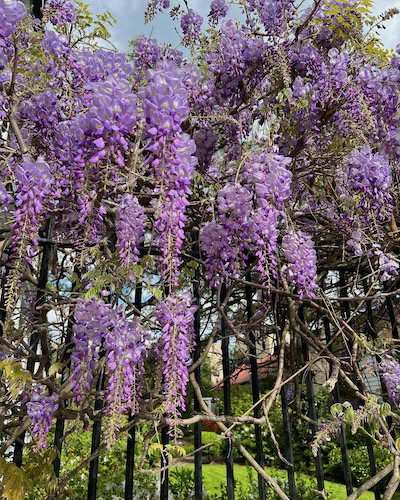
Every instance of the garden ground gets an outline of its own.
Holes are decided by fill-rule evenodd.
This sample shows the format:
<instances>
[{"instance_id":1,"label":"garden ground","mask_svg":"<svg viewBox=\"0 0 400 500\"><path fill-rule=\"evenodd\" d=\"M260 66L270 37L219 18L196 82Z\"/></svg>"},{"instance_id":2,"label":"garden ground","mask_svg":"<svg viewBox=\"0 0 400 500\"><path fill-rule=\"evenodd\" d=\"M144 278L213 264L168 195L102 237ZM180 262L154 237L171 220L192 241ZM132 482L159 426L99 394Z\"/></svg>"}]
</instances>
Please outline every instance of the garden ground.
<instances>
[{"instance_id":1,"label":"garden ground","mask_svg":"<svg viewBox=\"0 0 400 500\"><path fill-rule=\"evenodd\" d=\"M209 494L216 494L221 492L221 484L226 485L226 468L225 464L203 464L203 473L204 487ZM347 497L345 485L329 481L325 481L326 492L329 499L334 500L345 500ZM249 468L243 465L235 465L234 473L236 482L244 489L250 486L249 472ZM286 471L267 467L266 471L275 478L288 480ZM315 488L316 484L312 484L312 479L308 476L301 474L297 474L295 478L300 478L303 484L309 483L311 487ZM361 500L373 500L375 495L371 492L367 492L360 496ZM251 473L256 481L257 475L255 471L251 469ZM180 467L186 469L194 469L194 466L188 466ZM172 474L171 481L174 480Z\"/></svg>"}]
</instances>

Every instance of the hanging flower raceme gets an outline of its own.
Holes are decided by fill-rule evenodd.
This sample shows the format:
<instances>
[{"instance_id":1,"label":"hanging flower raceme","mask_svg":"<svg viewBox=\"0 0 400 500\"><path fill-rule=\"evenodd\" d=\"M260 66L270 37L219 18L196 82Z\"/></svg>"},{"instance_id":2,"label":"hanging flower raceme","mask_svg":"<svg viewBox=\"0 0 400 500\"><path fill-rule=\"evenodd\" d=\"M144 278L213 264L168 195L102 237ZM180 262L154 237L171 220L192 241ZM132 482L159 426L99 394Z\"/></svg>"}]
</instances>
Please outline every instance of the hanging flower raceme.
<instances>
[{"instance_id":1,"label":"hanging flower raceme","mask_svg":"<svg viewBox=\"0 0 400 500\"><path fill-rule=\"evenodd\" d=\"M144 71L153 67L160 59L162 55L162 50L160 46L155 39L145 37L141 37L138 42L136 50L136 57L134 63L136 69Z\"/></svg>"},{"instance_id":2,"label":"hanging flower raceme","mask_svg":"<svg viewBox=\"0 0 400 500\"><path fill-rule=\"evenodd\" d=\"M103 162L108 165L114 161L122 167L124 163L122 152L128 148L126 135L131 133L136 123L136 106L137 98L131 91L131 86L127 80L111 78L104 82L94 83L92 87L93 94L91 106L88 111L79 116L75 123L77 139L81 149L81 155L93 164Z\"/></svg>"},{"instance_id":3,"label":"hanging flower raceme","mask_svg":"<svg viewBox=\"0 0 400 500\"><path fill-rule=\"evenodd\" d=\"M210 7L210 11L208 16L210 25L214 26L218 24L219 20L227 15L228 11L228 7L225 2L224 0L213 0Z\"/></svg>"},{"instance_id":4,"label":"hanging flower raceme","mask_svg":"<svg viewBox=\"0 0 400 500\"><path fill-rule=\"evenodd\" d=\"M284 255L288 262L282 266L282 274L289 282L295 284L301 300L304 296L311 298L315 296L314 290L317 288L316 280L317 274L316 259L317 257L311 237L305 234L301 231L296 232L291 230L282 238L282 247Z\"/></svg>"},{"instance_id":5,"label":"hanging flower raceme","mask_svg":"<svg viewBox=\"0 0 400 500\"><path fill-rule=\"evenodd\" d=\"M83 401L90 392L94 371L97 365L106 334L111 329L117 324L119 315L106 304L100 299L93 297L89 302L79 298L74 314L75 322L73 326L73 335L74 349L71 355L71 363L70 388L73 392L74 397L78 403Z\"/></svg>"},{"instance_id":6,"label":"hanging flower raceme","mask_svg":"<svg viewBox=\"0 0 400 500\"><path fill-rule=\"evenodd\" d=\"M256 2L250 2L257 5L260 18L264 25L266 33L273 38L279 38L286 35L288 27L288 23L292 20L296 10L294 4L294 0L260 0Z\"/></svg>"},{"instance_id":7,"label":"hanging flower raceme","mask_svg":"<svg viewBox=\"0 0 400 500\"><path fill-rule=\"evenodd\" d=\"M154 17L156 13L160 12L164 9L167 9L170 5L170 0L150 0L147 5L146 11L145 14L145 22L147 22L151 21Z\"/></svg>"},{"instance_id":8,"label":"hanging flower raceme","mask_svg":"<svg viewBox=\"0 0 400 500\"><path fill-rule=\"evenodd\" d=\"M10 36L14 32L16 28L16 24L24 18L27 14L25 5L21 1L15 0L0 0L0 38L5 38Z\"/></svg>"},{"instance_id":9,"label":"hanging flower raceme","mask_svg":"<svg viewBox=\"0 0 400 500\"><path fill-rule=\"evenodd\" d=\"M338 191L341 196L346 198L358 196L359 200L357 206L361 216L365 219L369 220L373 212L380 220L387 219L393 210L392 201L392 196L390 195L391 181L391 168L388 162L384 157L377 153L373 154L369 146L365 146L358 149L353 150L344 160L342 168L338 169L337 176Z\"/></svg>"},{"instance_id":10,"label":"hanging flower raceme","mask_svg":"<svg viewBox=\"0 0 400 500\"><path fill-rule=\"evenodd\" d=\"M21 164L15 166L15 173L17 184L17 190L15 196L15 203L18 208L14 213L15 218L13 223L12 244L11 246L13 253L18 252L18 256L22 256L22 252L27 252L27 259L29 260L38 244L38 231L39 217L43 209L43 204L46 197L50 192L52 181L50 169L47 163L40 157L34 163L29 156L25 155ZM29 249L25 246L29 244Z\"/></svg>"},{"instance_id":11,"label":"hanging flower raceme","mask_svg":"<svg viewBox=\"0 0 400 500\"><path fill-rule=\"evenodd\" d=\"M38 384L35 387L29 400L26 405L27 407L27 413L33 423L32 437L35 442L33 448L33 452L41 454L46 449L47 443L47 435L52 426L52 421L59 406L58 401L58 396L55 392L51 396L45 394L45 386Z\"/></svg>"},{"instance_id":12,"label":"hanging flower raceme","mask_svg":"<svg viewBox=\"0 0 400 500\"><path fill-rule=\"evenodd\" d=\"M181 27L183 31L184 35L183 40L182 39L184 45L189 45L194 42L198 39L203 19L201 16L192 9L189 9L188 12L181 17Z\"/></svg>"},{"instance_id":13,"label":"hanging flower raceme","mask_svg":"<svg viewBox=\"0 0 400 500\"><path fill-rule=\"evenodd\" d=\"M256 267L260 274L261 280L268 282L273 278L277 278L276 270L277 264L276 257L278 250L277 242L280 232L278 227L279 221L278 217L279 213L273 206L266 207L255 210L251 218L249 229L249 235L251 239L257 261Z\"/></svg>"},{"instance_id":14,"label":"hanging flower raceme","mask_svg":"<svg viewBox=\"0 0 400 500\"><path fill-rule=\"evenodd\" d=\"M74 349L71 355L71 363L70 388L77 403L83 402L92 388L93 377L101 356L107 359L106 375L109 376L105 391L105 412L107 420L106 440L109 446L115 444L117 432L121 429L124 416L128 410L132 415L139 411L144 371L144 363L146 355L146 343L149 339L148 332L137 319L129 321L121 307L113 308L100 299L94 297L88 301L79 299L74 313L75 323L73 327L73 334Z\"/></svg>"},{"instance_id":15,"label":"hanging flower raceme","mask_svg":"<svg viewBox=\"0 0 400 500\"><path fill-rule=\"evenodd\" d=\"M257 66L262 65L265 52L265 48L264 43L261 38L257 40L247 38L242 30L238 29L233 20L229 20L222 23L220 33L221 38L219 46L216 50L206 54L205 59L218 84L217 91L221 102L230 103L241 102L242 96L242 82L251 82L250 85L259 84ZM254 71L249 71L250 68L254 68Z\"/></svg>"},{"instance_id":16,"label":"hanging flower raceme","mask_svg":"<svg viewBox=\"0 0 400 500\"><path fill-rule=\"evenodd\" d=\"M186 387L188 380L188 366L191 362L190 351L193 345L194 323L194 314L197 308L189 292L179 295L172 295L167 297L158 307L155 312L156 317L161 326L162 331L161 348L163 365L164 383L164 394L165 398L163 404L164 409L171 427L170 433L176 437L180 434L177 425L177 420L185 409L185 404L184 397L186 394Z\"/></svg>"},{"instance_id":17,"label":"hanging flower raceme","mask_svg":"<svg viewBox=\"0 0 400 500\"><path fill-rule=\"evenodd\" d=\"M12 225L9 266L12 271L8 277L7 286L8 291L7 310L12 310L20 277L27 263L31 263L39 245L38 238L38 231L42 221L43 204L51 191L52 181L50 169L47 163L40 157L34 162L28 155L24 155L21 163L13 166L15 172L16 188L14 199L17 209L13 211L14 219ZM6 190L2 188L0 195L9 203L11 199Z\"/></svg>"},{"instance_id":18,"label":"hanging flower raceme","mask_svg":"<svg viewBox=\"0 0 400 500\"><path fill-rule=\"evenodd\" d=\"M108 353L107 358L108 367L106 374L110 376L107 386L105 399L106 403L105 412L107 416L106 431L106 440L109 446L114 444L116 440L116 435L122 426L125 414L129 411L132 415L138 412L142 393L142 387L144 371L144 363L146 355L146 342L149 338L148 332L142 326L138 320L127 321L125 315L121 314L118 323L113 330L107 333L105 340L105 348Z\"/></svg>"},{"instance_id":19,"label":"hanging flower raceme","mask_svg":"<svg viewBox=\"0 0 400 500\"><path fill-rule=\"evenodd\" d=\"M262 207L267 207L272 203L276 205L279 210L281 210L284 202L291 194L291 190L292 174L290 170L290 166L292 159L275 153L253 153L242 166L244 182L248 187L255 191L257 198L257 203Z\"/></svg>"},{"instance_id":20,"label":"hanging flower raceme","mask_svg":"<svg viewBox=\"0 0 400 500\"><path fill-rule=\"evenodd\" d=\"M144 209L139 203L136 197L132 197L130 194L126 194L122 199L116 211L116 219L115 223L117 240L116 246L119 251L122 266L128 269L130 265L139 262L140 252L139 248L144 239L144 226L146 219L144 213Z\"/></svg>"},{"instance_id":21,"label":"hanging flower raceme","mask_svg":"<svg viewBox=\"0 0 400 500\"><path fill-rule=\"evenodd\" d=\"M389 222L393 209L393 200L390 192L392 183L391 172L391 167L387 159L377 153L373 154L369 146L365 146L354 150L343 160L342 165L336 170L336 183L340 206L343 213L339 213L337 228L346 236L346 249L352 251L360 257L363 252L363 247L367 248L369 239L368 235L372 232L376 241L381 241L384 235L379 226L378 222ZM381 276L386 277L386 273Z\"/></svg>"},{"instance_id":22,"label":"hanging flower raceme","mask_svg":"<svg viewBox=\"0 0 400 500\"><path fill-rule=\"evenodd\" d=\"M166 63L160 69L147 71L149 83L137 94L142 98L144 115L148 125L148 135L149 143L147 147L151 154L148 160L152 167L155 179L155 193L159 194L159 198L152 202L155 212L155 242L161 250L161 271L164 282L174 287L178 285L178 267L180 263L180 251L184 238L183 230L186 219L185 210L189 203L188 198L191 194L191 184L197 159L193 155L195 151L195 144L188 134L182 133L181 124L188 116L187 93L182 82L183 74L175 65Z\"/></svg>"},{"instance_id":23,"label":"hanging flower raceme","mask_svg":"<svg viewBox=\"0 0 400 500\"><path fill-rule=\"evenodd\" d=\"M43 16L45 21L48 19L54 25L63 26L69 23L73 23L76 18L75 12L75 8L69 0L50 0L45 3L42 9Z\"/></svg>"},{"instance_id":24,"label":"hanging flower raceme","mask_svg":"<svg viewBox=\"0 0 400 500\"><path fill-rule=\"evenodd\" d=\"M251 192L239 184L228 184L218 192L218 204L219 222L212 220L201 229L200 235L201 247L206 256L204 263L206 270L206 276L211 282L212 286L216 286L219 280L227 279L230 274L237 275L244 266L247 259L246 252L250 247L247 241L252 207Z\"/></svg>"},{"instance_id":25,"label":"hanging flower raceme","mask_svg":"<svg viewBox=\"0 0 400 500\"><path fill-rule=\"evenodd\" d=\"M292 174L289 169L291 159L274 153L254 153L241 165L237 176L244 185L238 184L228 184L218 192L218 220L207 222L200 232L201 248L205 255L206 276L214 287L222 279L227 279L230 274L236 275L243 271L247 260L248 253L252 252L257 258L257 268L263 281L268 282L272 277L276 277L276 254L278 250L277 241L279 234L279 220L286 217L283 208L284 201L290 196L291 188Z\"/></svg>"},{"instance_id":26,"label":"hanging flower raceme","mask_svg":"<svg viewBox=\"0 0 400 500\"><path fill-rule=\"evenodd\" d=\"M390 400L399 405L400 399L400 365L393 357L389 356L385 356L383 360L379 363L378 367L378 371L381 375L384 382L386 386Z\"/></svg>"}]
</instances>

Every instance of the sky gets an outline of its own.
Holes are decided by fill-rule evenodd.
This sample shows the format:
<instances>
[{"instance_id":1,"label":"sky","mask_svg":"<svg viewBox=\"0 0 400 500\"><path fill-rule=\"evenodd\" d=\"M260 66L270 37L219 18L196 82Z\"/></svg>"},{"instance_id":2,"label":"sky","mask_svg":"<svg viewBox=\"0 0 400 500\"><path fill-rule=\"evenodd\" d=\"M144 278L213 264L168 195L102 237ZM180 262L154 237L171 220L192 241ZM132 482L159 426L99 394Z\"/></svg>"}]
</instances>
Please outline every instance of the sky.
<instances>
[{"instance_id":1,"label":"sky","mask_svg":"<svg viewBox=\"0 0 400 500\"><path fill-rule=\"evenodd\" d=\"M114 16L117 21L117 27L111 30L112 36L112 41L120 51L128 51L128 40L132 39L140 35L150 36L156 39L160 43L172 43L173 48L179 44L179 38L176 32L172 21L167 13L158 14L153 21L145 25L144 22L144 12L147 6L148 0L114 0L111 2L108 0L81 0L89 4L93 13L101 13L108 11ZM381 37L384 43L387 48L394 48L400 41L400 15L396 15L393 19L385 23L386 30L381 30ZM212 0L188 0L189 7L192 8L201 15L205 21L203 27L205 26L210 4ZM376 0L374 8L374 14L375 16L393 7L397 7L400 11L400 0ZM238 6L231 6L232 17L238 17L239 10ZM171 6L179 2L171 0Z\"/></svg>"}]
</instances>

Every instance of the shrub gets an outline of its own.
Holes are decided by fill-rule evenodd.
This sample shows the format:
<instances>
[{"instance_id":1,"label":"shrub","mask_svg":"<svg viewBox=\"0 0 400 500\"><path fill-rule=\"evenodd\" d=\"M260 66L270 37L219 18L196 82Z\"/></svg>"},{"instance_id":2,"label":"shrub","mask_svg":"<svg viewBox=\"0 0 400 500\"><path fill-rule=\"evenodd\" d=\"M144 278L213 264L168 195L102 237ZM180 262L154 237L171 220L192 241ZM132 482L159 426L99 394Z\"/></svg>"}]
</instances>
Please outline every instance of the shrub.
<instances>
[{"instance_id":1,"label":"shrub","mask_svg":"<svg viewBox=\"0 0 400 500\"><path fill-rule=\"evenodd\" d=\"M351 471L353 480L356 485L360 485L362 484L371 477L369 460L367 446L361 446L359 447L348 450ZM343 480L342 458L340 448L335 448L329 454L329 465L326 469L326 473L336 480ZM392 462L393 458L390 452L385 448L380 448L374 447L374 454L377 471L382 469L387 465ZM386 482L389 480L386 477Z\"/></svg>"},{"instance_id":2,"label":"shrub","mask_svg":"<svg viewBox=\"0 0 400 500\"><path fill-rule=\"evenodd\" d=\"M203 445L211 445L203 449L203 454L210 458L215 458L224 456L225 444L225 440L221 440L219 435L214 432L204 431L206 432L202 432L202 441ZM218 441L215 444L214 441Z\"/></svg>"}]
</instances>

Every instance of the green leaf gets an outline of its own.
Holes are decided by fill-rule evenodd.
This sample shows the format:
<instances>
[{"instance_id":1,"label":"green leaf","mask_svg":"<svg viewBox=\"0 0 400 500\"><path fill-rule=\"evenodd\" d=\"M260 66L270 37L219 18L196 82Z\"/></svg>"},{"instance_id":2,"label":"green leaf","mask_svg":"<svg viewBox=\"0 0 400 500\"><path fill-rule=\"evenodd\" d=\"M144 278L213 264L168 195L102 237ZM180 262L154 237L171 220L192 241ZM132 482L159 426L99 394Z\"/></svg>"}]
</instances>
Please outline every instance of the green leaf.
<instances>
[{"instance_id":1,"label":"green leaf","mask_svg":"<svg viewBox=\"0 0 400 500\"><path fill-rule=\"evenodd\" d=\"M331 406L330 411L333 417L338 416L339 416L343 414L343 407L341 403L336 403Z\"/></svg>"},{"instance_id":2,"label":"green leaf","mask_svg":"<svg viewBox=\"0 0 400 500\"><path fill-rule=\"evenodd\" d=\"M143 275L144 270L142 266L138 264L134 264L136 265L132 266L132 270L133 274L137 277L139 277Z\"/></svg>"},{"instance_id":3,"label":"green leaf","mask_svg":"<svg viewBox=\"0 0 400 500\"><path fill-rule=\"evenodd\" d=\"M49 375L51 376L57 373L61 370L63 365L59 362L57 362L51 366L49 370Z\"/></svg>"},{"instance_id":4,"label":"green leaf","mask_svg":"<svg viewBox=\"0 0 400 500\"><path fill-rule=\"evenodd\" d=\"M97 291L95 287L93 287L87 291L84 296L84 299L88 301L89 300L97 294Z\"/></svg>"},{"instance_id":5,"label":"green leaf","mask_svg":"<svg viewBox=\"0 0 400 500\"><path fill-rule=\"evenodd\" d=\"M391 411L391 407L389 403L385 402L379 406L379 415L383 418L387 417L390 413Z\"/></svg>"},{"instance_id":6,"label":"green leaf","mask_svg":"<svg viewBox=\"0 0 400 500\"><path fill-rule=\"evenodd\" d=\"M141 258L141 260L142 266L146 268L147 267L153 267L155 264L154 258L150 255L146 255Z\"/></svg>"},{"instance_id":7,"label":"green leaf","mask_svg":"<svg viewBox=\"0 0 400 500\"><path fill-rule=\"evenodd\" d=\"M163 445L159 443L154 443L150 445L148 449L148 455L150 456L154 455L154 454L157 450L161 450L159 451L163 452Z\"/></svg>"}]
</instances>

